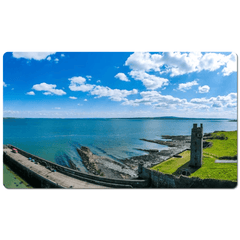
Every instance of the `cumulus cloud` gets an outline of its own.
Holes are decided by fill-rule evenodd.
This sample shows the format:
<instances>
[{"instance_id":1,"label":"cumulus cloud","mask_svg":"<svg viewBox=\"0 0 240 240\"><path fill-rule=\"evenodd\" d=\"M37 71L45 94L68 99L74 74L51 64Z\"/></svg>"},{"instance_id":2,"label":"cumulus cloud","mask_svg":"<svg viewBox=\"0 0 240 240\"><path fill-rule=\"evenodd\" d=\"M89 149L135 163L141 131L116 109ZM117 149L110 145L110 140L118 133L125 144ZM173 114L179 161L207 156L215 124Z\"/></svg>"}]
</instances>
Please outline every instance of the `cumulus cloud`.
<instances>
[{"instance_id":1,"label":"cumulus cloud","mask_svg":"<svg viewBox=\"0 0 240 240\"><path fill-rule=\"evenodd\" d=\"M237 107L237 103L236 102L234 103L229 103L225 106L228 108L232 108Z\"/></svg>"},{"instance_id":2,"label":"cumulus cloud","mask_svg":"<svg viewBox=\"0 0 240 240\"><path fill-rule=\"evenodd\" d=\"M191 99L190 103L199 104L204 104L213 107L217 108L226 107L232 107L236 106L237 102L237 93L230 93L230 94L223 96L212 97L207 99L208 98L195 98Z\"/></svg>"},{"instance_id":3,"label":"cumulus cloud","mask_svg":"<svg viewBox=\"0 0 240 240\"><path fill-rule=\"evenodd\" d=\"M156 91L144 91L139 94L143 97L141 99L129 100L124 101L122 104L124 105L128 105L137 106L141 104L148 105L152 105L156 108L163 107L173 107L185 105L187 102L187 100L174 97L170 95L163 95Z\"/></svg>"},{"instance_id":4,"label":"cumulus cloud","mask_svg":"<svg viewBox=\"0 0 240 240\"><path fill-rule=\"evenodd\" d=\"M115 75L115 78L117 78L121 80L121 81L130 82L130 81L124 73L119 73Z\"/></svg>"},{"instance_id":5,"label":"cumulus cloud","mask_svg":"<svg viewBox=\"0 0 240 240\"><path fill-rule=\"evenodd\" d=\"M121 101L125 99L128 95L136 94L139 92L135 89L131 90L132 91L116 89L112 89L108 87L101 86L97 86L89 93L92 95L96 95L96 98L105 97L110 97L108 98L114 101Z\"/></svg>"},{"instance_id":6,"label":"cumulus cloud","mask_svg":"<svg viewBox=\"0 0 240 240\"><path fill-rule=\"evenodd\" d=\"M216 108L220 108L224 106L223 105L221 102L214 102L212 105L212 107Z\"/></svg>"},{"instance_id":7,"label":"cumulus cloud","mask_svg":"<svg viewBox=\"0 0 240 240\"><path fill-rule=\"evenodd\" d=\"M75 77L69 78L70 82L69 88L71 89L69 90L76 91L88 92L92 95L95 95L97 99L98 98L103 97L107 97L113 101L120 101L124 100L126 96L133 94L137 94L139 92L135 89L131 90L132 91L116 89L112 89L108 87L91 84L86 84L86 79L80 76L79 77Z\"/></svg>"},{"instance_id":8,"label":"cumulus cloud","mask_svg":"<svg viewBox=\"0 0 240 240\"><path fill-rule=\"evenodd\" d=\"M208 110L212 108L218 109L229 108L233 108L237 106L237 94L235 93L231 93L225 96L220 96L208 98L195 98L193 99L189 102L185 99L174 97L170 95L163 95L160 93L156 91L142 91L144 92L140 92L141 98L133 100L124 99L122 105L124 105L139 106L140 104L149 105L156 109L176 109L186 111Z\"/></svg>"},{"instance_id":9,"label":"cumulus cloud","mask_svg":"<svg viewBox=\"0 0 240 240\"><path fill-rule=\"evenodd\" d=\"M58 63L60 61L58 60L60 59L56 58L54 59L55 63Z\"/></svg>"},{"instance_id":10,"label":"cumulus cloud","mask_svg":"<svg viewBox=\"0 0 240 240\"><path fill-rule=\"evenodd\" d=\"M207 85L203 85L205 86L200 86L198 87L199 93L208 93L210 89L211 88Z\"/></svg>"},{"instance_id":11,"label":"cumulus cloud","mask_svg":"<svg viewBox=\"0 0 240 240\"><path fill-rule=\"evenodd\" d=\"M60 107L55 107L54 109L58 110L62 109Z\"/></svg>"},{"instance_id":12,"label":"cumulus cloud","mask_svg":"<svg viewBox=\"0 0 240 240\"><path fill-rule=\"evenodd\" d=\"M35 95L35 92L33 91L29 91L31 92L27 92L26 95Z\"/></svg>"},{"instance_id":13,"label":"cumulus cloud","mask_svg":"<svg viewBox=\"0 0 240 240\"><path fill-rule=\"evenodd\" d=\"M137 52L132 54L131 54L127 60L126 59L125 66L130 66L130 69L138 71L149 71L151 70L160 71L160 68L161 64L159 64L157 59L154 59L154 57L152 57L157 55L151 55L150 53L146 52ZM160 59L161 59L161 55L158 55Z\"/></svg>"},{"instance_id":14,"label":"cumulus cloud","mask_svg":"<svg viewBox=\"0 0 240 240\"><path fill-rule=\"evenodd\" d=\"M75 99L74 100L78 98L73 96L72 96L68 97L71 99Z\"/></svg>"},{"instance_id":15,"label":"cumulus cloud","mask_svg":"<svg viewBox=\"0 0 240 240\"><path fill-rule=\"evenodd\" d=\"M56 89L57 86L54 84L48 84L44 82L44 83L34 85L32 88L33 89L37 91L44 91L44 95L64 95L67 93L65 92L64 91L60 89Z\"/></svg>"},{"instance_id":16,"label":"cumulus cloud","mask_svg":"<svg viewBox=\"0 0 240 240\"><path fill-rule=\"evenodd\" d=\"M85 99L84 99L85 102L89 100Z\"/></svg>"},{"instance_id":17,"label":"cumulus cloud","mask_svg":"<svg viewBox=\"0 0 240 240\"><path fill-rule=\"evenodd\" d=\"M226 76L230 75L233 72L237 72L236 54L232 53L228 55L221 54L215 53L207 53L203 54L199 52L184 53L176 52L168 52L160 54L151 54L147 52L141 53L137 52L130 55L126 61L124 65L129 66L130 69L138 71L143 71L147 72L152 71L158 72L161 74L170 72L172 77L176 76L190 73L204 71L202 70L215 71L221 67L225 67L222 70L223 75Z\"/></svg>"},{"instance_id":18,"label":"cumulus cloud","mask_svg":"<svg viewBox=\"0 0 240 240\"><path fill-rule=\"evenodd\" d=\"M3 80L3 87L7 87L7 85Z\"/></svg>"},{"instance_id":19,"label":"cumulus cloud","mask_svg":"<svg viewBox=\"0 0 240 240\"><path fill-rule=\"evenodd\" d=\"M90 82L92 77L93 76L88 75L86 77Z\"/></svg>"},{"instance_id":20,"label":"cumulus cloud","mask_svg":"<svg viewBox=\"0 0 240 240\"><path fill-rule=\"evenodd\" d=\"M101 80L98 80L95 82L100 83L101 83Z\"/></svg>"},{"instance_id":21,"label":"cumulus cloud","mask_svg":"<svg viewBox=\"0 0 240 240\"><path fill-rule=\"evenodd\" d=\"M49 55L46 60L51 61L51 57Z\"/></svg>"},{"instance_id":22,"label":"cumulus cloud","mask_svg":"<svg viewBox=\"0 0 240 240\"><path fill-rule=\"evenodd\" d=\"M73 77L68 79L70 82L70 84L82 84L86 82L86 79L83 77L79 76L77 77Z\"/></svg>"},{"instance_id":23,"label":"cumulus cloud","mask_svg":"<svg viewBox=\"0 0 240 240\"><path fill-rule=\"evenodd\" d=\"M86 80L86 79L80 76L79 77L75 77L69 78L70 84L69 86L70 90L75 91L80 91L85 92L89 91L93 89L95 85L89 84L85 84Z\"/></svg>"},{"instance_id":24,"label":"cumulus cloud","mask_svg":"<svg viewBox=\"0 0 240 240\"><path fill-rule=\"evenodd\" d=\"M185 83L180 83L178 87L178 90L185 92L186 90L190 90L192 87L193 86L198 85L198 83L195 79L194 81Z\"/></svg>"},{"instance_id":25,"label":"cumulus cloud","mask_svg":"<svg viewBox=\"0 0 240 240\"><path fill-rule=\"evenodd\" d=\"M232 53L230 55L226 57L227 61L226 61L227 63L225 67L224 67L222 71L224 76L229 76L231 73L236 71L237 69L237 59L236 54Z\"/></svg>"},{"instance_id":26,"label":"cumulus cloud","mask_svg":"<svg viewBox=\"0 0 240 240\"><path fill-rule=\"evenodd\" d=\"M13 52L12 54L14 58L24 58L30 60L34 59L35 60L43 60L50 55L52 55L56 53L57 52Z\"/></svg>"},{"instance_id":27,"label":"cumulus cloud","mask_svg":"<svg viewBox=\"0 0 240 240\"><path fill-rule=\"evenodd\" d=\"M61 57L65 57L65 55L63 54L61 54Z\"/></svg>"},{"instance_id":28,"label":"cumulus cloud","mask_svg":"<svg viewBox=\"0 0 240 240\"><path fill-rule=\"evenodd\" d=\"M147 89L154 90L162 87L169 84L169 80L164 78L158 77L154 75L151 75L143 71L136 71L134 70L129 73L135 80L139 80L142 81L142 82Z\"/></svg>"}]
</instances>

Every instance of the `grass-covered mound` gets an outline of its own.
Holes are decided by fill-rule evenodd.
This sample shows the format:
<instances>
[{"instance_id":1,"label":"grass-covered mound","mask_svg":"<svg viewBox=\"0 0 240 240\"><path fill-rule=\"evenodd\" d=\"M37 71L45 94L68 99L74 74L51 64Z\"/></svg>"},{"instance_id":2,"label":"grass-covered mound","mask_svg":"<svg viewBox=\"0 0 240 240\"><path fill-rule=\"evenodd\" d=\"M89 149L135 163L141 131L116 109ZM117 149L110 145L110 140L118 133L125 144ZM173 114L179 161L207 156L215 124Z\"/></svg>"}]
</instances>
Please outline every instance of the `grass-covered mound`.
<instances>
[{"instance_id":1,"label":"grass-covered mound","mask_svg":"<svg viewBox=\"0 0 240 240\"><path fill-rule=\"evenodd\" d=\"M237 131L233 131L229 132L216 132L211 135L212 139L206 140L213 143L211 147L203 149L203 163L201 168L197 169L190 169L191 174L190 177L198 177L202 179L217 179L222 180L237 181L237 163L215 163L216 159L227 157L233 157L237 155ZM190 159L190 151L186 151L180 154L183 158L172 158L151 168L151 169L162 172L162 173L178 175L180 174L182 169L188 168L188 166Z\"/></svg>"}]
</instances>

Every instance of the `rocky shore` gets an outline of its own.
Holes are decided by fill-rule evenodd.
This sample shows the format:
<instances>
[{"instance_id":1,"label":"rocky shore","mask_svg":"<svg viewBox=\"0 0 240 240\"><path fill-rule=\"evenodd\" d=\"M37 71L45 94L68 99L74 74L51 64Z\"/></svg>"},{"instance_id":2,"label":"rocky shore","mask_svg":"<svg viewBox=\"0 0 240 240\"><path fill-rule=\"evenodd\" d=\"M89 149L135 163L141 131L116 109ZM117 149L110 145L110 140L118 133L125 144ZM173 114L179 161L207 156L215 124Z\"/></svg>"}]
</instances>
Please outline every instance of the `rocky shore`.
<instances>
[{"instance_id":1,"label":"rocky shore","mask_svg":"<svg viewBox=\"0 0 240 240\"><path fill-rule=\"evenodd\" d=\"M105 157L101 157L92 153L90 149L87 147L82 146L81 148L77 148L77 150L81 158L84 165L90 173L101 176L110 178L127 179L133 177L137 177L137 175L135 171L128 166L123 163L115 161L109 158Z\"/></svg>"},{"instance_id":2,"label":"rocky shore","mask_svg":"<svg viewBox=\"0 0 240 240\"><path fill-rule=\"evenodd\" d=\"M169 141L159 140L139 139L141 140L158 144L165 145L169 147L168 149L159 151L155 149L138 149L149 153L147 155L137 156L136 156L129 158L123 159L122 161L127 165L132 168L132 169L137 170L138 164L141 160L142 161L144 162L144 166L149 167L151 167L166 160L171 157L175 156L184 151L188 149L190 149L191 140L191 136L186 135L186 136L182 135L178 136L163 135L162 138L167 140Z\"/></svg>"},{"instance_id":3,"label":"rocky shore","mask_svg":"<svg viewBox=\"0 0 240 240\"><path fill-rule=\"evenodd\" d=\"M166 141L162 140L158 140L140 139L140 140L154 143L168 146L170 148L163 150L159 151L158 149L137 149L148 153L149 154L123 159L118 162L107 157L101 157L93 154L89 148L85 147L78 148L77 150L82 159L84 165L90 173L97 175L104 176L110 178L117 178L124 179L137 177L138 162L143 161L145 167L151 167L164 161L172 157L180 157L178 154L186 150L190 149L191 141L191 136L187 135L174 136L164 135L163 134L162 139L166 139ZM211 134L204 134L204 140L211 139ZM210 147L211 143L203 141L203 147Z\"/></svg>"}]
</instances>

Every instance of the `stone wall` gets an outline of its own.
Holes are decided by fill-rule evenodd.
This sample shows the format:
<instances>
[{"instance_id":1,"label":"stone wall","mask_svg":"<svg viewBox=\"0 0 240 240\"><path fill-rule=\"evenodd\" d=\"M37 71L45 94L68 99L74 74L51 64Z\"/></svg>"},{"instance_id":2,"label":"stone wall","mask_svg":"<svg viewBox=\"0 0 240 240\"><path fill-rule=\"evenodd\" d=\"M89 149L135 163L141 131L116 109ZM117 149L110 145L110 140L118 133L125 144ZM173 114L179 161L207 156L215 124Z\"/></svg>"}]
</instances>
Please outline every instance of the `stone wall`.
<instances>
[{"instance_id":1,"label":"stone wall","mask_svg":"<svg viewBox=\"0 0 240 240\"><path fill-rule=\"evenodd\" d=\"M142 163L140 163L138 167L138 169L139 177L145 179L149 179L150 183L151 183L151 187L160 188L234 188L237 186L237 182L228 181L224 180L208 179L202 179L194 177L191 178L186 176L181 175L180 177L174 176L175 175L166 174L153 170L144 167Z\"/></svg>"},{"instance_id":2,"label":"stone wall","mask_svg":"<svg viewBox=\"0 0 240 240\"><path fill-rule=\"evenodd\" d=\"M35 172L24 166L14 159L9 156L4 152L4 157L3 155L4 163L5 163L14 171L21 177L27 181L32 187L37 188L64 188L55 183L50 180L43 177Z\"/></svg>"},{"instance_id":3,"label":"stone wall","mask_svg":"<svg viewBox=\"0 0 240 240\"><path fill-rule=\"evenodd\" d=\"M16 148L20 154L28 158L30 157L42 165L53 169L64 174L80 180L100 185L115 188L144 188L149 186L149 180L147 179L131 179L133 180L127 179L117 179L107 178L90 174L79 172L81 171L74 170L70 168L62 166L39 157L24 151L18 148L11 145L7 146L11 148Z\"/></svg>"}]
</instances>

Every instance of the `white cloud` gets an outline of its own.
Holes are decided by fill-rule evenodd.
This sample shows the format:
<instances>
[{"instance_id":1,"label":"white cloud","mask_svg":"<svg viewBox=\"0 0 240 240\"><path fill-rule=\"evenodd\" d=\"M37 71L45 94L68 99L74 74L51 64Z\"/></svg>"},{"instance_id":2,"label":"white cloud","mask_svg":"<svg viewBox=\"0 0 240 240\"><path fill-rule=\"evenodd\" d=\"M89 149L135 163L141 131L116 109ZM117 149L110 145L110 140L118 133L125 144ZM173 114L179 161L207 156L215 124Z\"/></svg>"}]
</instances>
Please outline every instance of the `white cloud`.
<instances>
[{"instance_id":1,"label":"white cloud","mask_svg":"<svg viewBox=\"0 0 240 240\"><path fill-rule=\"evenodd\" d=\"M19 111L7 110L2 112L5 114L9 114L11 115L15 114L19 114L20 112Z\"/></svg>"},{"instance_id":2,"label":"white cloud","mask_svg":"<svg viewBox=\"0 0 240 240\"><path fill-rule=\"evenodd\" d=\"M121 80L121 81L130 82L130 81L124 73L119 73L115 75L115 78L117 78Z\"/></svg>"},{"instance_id":3,"label":"white cloud","mask_svg":"<svg viewBox=\"0 0 240 240\"><path fill-rule=\"evenodd\" d=\"M77 99L77 97L71 96L68 98L73 99Z\"/></svg>"},{"instance_id":4,"label":"white cloud","mask_svg":"<svg viewBox=\"0 0 240 240\"><path fill-rule=\"evenodd\" d=\"M80 76L78 77L74 77L67 79L70 80L71 84L82 84L86 82L86 79Z\"/></svg>"},{"instance_id":5,"label":"white cloud","mask_svg":"<svg viewBox=\"0 0 240 240\"><path fill-rule=\"evenodd\" d=\"M85 102L89 100L85 99L84 99Z\"/></svg>"},{"instance_id":6,"label":"white cloud","mask_svg":"<svg viewBox=\"0 0 240 240\"><path fill-rule=\"evenodd\" d=\"M45 92L42 94L47 95L55 95L53 93L49 92Z\"/></svg>"},{"instance_id":7,"label":"white cloud","mask_svg":"<svg viewBox=\"0 0 240 240\"><path fill-rule=\"evenodd\" d=\"M100 83L101 83L101 80L98 80L95 82Z\"/></svg>"},{"instance_id":8,"label":"white cloud","mask_svg":"<svg viewBox=\"0 0 240 240\"><path fill-rule=\"evenodd\" d=\"M3 80L3 87L7 87L7 85Z\"/></svg>"},{"instance_id":9,"label":"white cloud","mask_svg":"<svg viewBox=\"0 0 240 240\"><path fill-rule=\"evenodd\" d=\"M140 53L139 52L131 54L127 60L126 59L125 65L130 67L130 69L137 71L148 71L152 70L161 74L171 72L171 77L186 74L193 72L199 72L203 70L214 71L220 68L220 67L224 67L222 71L223 75L226 76L230 75L233 72L237 72L236 54L232 53L228 55L221 54L215 53L207 53L203 54L199 52L184 53L176 52L168 52L160 54Z\"/></svg>"},{"instance_id":10,"label":"white cloud","mask_svg":"<svg viewBox=\"0 0 240 240\"><path fill-rule=\"evenodd\" d=\"M237 102L233 103L229 103L225 106L228 108L232 108L237 107Z\"/></svg>"},{"instance_id":11,"label":"white cloud","mask_svg":"<svg viewBox=\"0 0 240 240\"><path fill-rule=\"evenodd\" d=\"M224 107L228 107L235 106L237 103L237 93L231 93L225 96L222 96L212 97L208 99L204 98L195 98L190 101L190 103L199 104L204 104L213 107L217 108Z\"/></svg>"},{"instance_id":12,"label":"white cloud","mask_svg":"<svg viewBox=\"0 0 240 240\"><path fill-rule=\"evenodd\" d=\"M192 87L193 86L198 85L198 83L195 79L194 81L185 83L180 83L178 87L178 90L185 92L186 90L190 90Z\"/></svg>"},{"instance_id":13,"label":"white cloud","mask_svg":"<svg viewBox=\"0 0 240 240\"><path fill-rule=\"evenodd\" d=\"M233 72L237 71L237 58L236 54L233 53L226 57L227 59L226 63L227 61L226 67L224 67L222 71L224 76L228 76Z\"/></svg>"},{"instance_id":14,"label":"white cloud","mask_svg":"<svg viewBox=\"0 0 240 240\"><path fill-rule=\"evenodd\" d=\"M154 75L151 75L143 71L136 71L134 70L129 73L135 80L139 80L142 81L142 82L147 89L154 90L162 87L163 86L168 85L169 81L168 79L158 77Z\"/></svg>"},{"instance_id":15,"label":"white cloud","mask_svg":"<svg viewBox=\"0 0 240 240\"><path fill-rule=\"evenodd\" d=\"M139 92L135 89L131 90L132 91L116 89L112 89L108 87L91 84L85 84L86 80L86 79L80 76L79 77L75 77L68 79L70 80L70 84L69 86L70 90L75 91L90 92L91 95L95 95L97 99L98 98L103 97L107 97L112 100L115 101L120 101L124 100L126 96L133 94L137 94Z\"/></svg>"},{"instance_id":16,"label":"white cloud","mask_svg":"<svg viewBox=\"0 0 240 240\"><path fill-rule=\"evenodd\" d=\"M51 59L51 57L49 55L46 60L50 61Z\"/></svg>"},{"instance_id":17,"label":"white cloud","mask_svg":"<svg viewBox=\"0 0 240 240\"><path fill-rule=\"evenodd\" d=\"M58 60L60 59L56 58L53 60L57 63L60 61Z\"/></svg>"},{"instance_id":18,"label":"white cloud","mask_svg":"<svg viewBox=\"0 0 240 240\"><path fill-rule=\"evenodd\" d=\"M108 98L114 101L121 101L125 99L128 95L136 94L139 92L135 89L131 90L132 91L116 89L112 89L108 87L100 86L96 86L90 93L91 95L95 95L98 97L96 98L105 97L110 97Z\"/></svg>"},{"instance_id":19,"label":"white cloud","mask_svg":"<svg viewBox=\"0 0 240 240\"><path fill-rule=\"evenodd\" d=\"M211 88L207 85L203 85L205 86L200 86L198 87L199 93L208 93L210 89Z\"/></svg>"},{"instance_id":20,"label":"white cloud","mask_svg":"<svg viewBox=\"0 0 240 240\"><path fill-rule=\"evenodd\" d=\"M43 95L64 95L67 93L65 92L64 91L60 89L56 89L56 85L54 84L48 84L44 82L44 83L34 85L32 88L33 89L37 91L44 91Z\"/></svg>"},{"instance_id":21,"label":"white cloud","mask_svg":"<svg viewBox=\"0 0 240 240\"><path fill-rule=\"evenodd\" d=\"M59 110L62 108L58 107L53 108Z\"/></svg>"},{"instance_id":22,"label":"white cloud","mask_svg":"<svg viewBox=\"0 0 240 240\"><path fill-rule=\"evenodd\" d=\"M152 70L159 71L159 63L158 65L156 60L155 62L151 54L147 52L136 52L129 56L130 57L126 60L125 65L130 67L130 69L138 71L147 71ZM160 54L159 57L161 58Z\"/></svg>"},{"instance_id":23,"label":"white cloud","mask_svg":"<svg viewBox=\"0 0 240 240\"><path fill-rule=\"evenodd\" d=\"M65 57L65 55L63 54L61 54L61 57Z\"/></svg>"},{"instance_id":24,"label":"white cloud","mask_svg":"<svg viewBox=\"0 0 240 240\"><path fill-rule=\"evenodd\" d=\"M31 91L26 93L28 95L35 95L35 92Z\"/></svg>"},{"instance_id":25,"label":"white cloud","mask_svg":"<svg viewBox=\"0 0 240 240\"><path fill-rule=\"evenodd\" d=\"M57 52L13 52L12 54L14 58L24 58L30 60L34 59L35 60L44 60L47 56L55 54Z\"/></svg>"},{"instance_id":26,"label":"white cloud","mask_svg":"<svg viewBox=\"0 0 240 240\"><path fill-rule=\"evenodd\" d=\"M79 91L86 92L91 91L94 87L96 85L88 84L83 84L81 85L77 85L69 86L70 90L75 91Z\"/></svg>"},{"instance_id":27,"label":"white cloud","mask_svg":"<svg viewBox=\"0 0 240 240\"><path fill-rule=\"evenodd\" d=\"M122 104L124 105L128 105L137 106L140 104L148 105L152 105L155 107L153 108L166 107L170 107L174 108L177 106L183 106L187 104L187 100L185 99L176 98L170 95L163 95L156 91L144 91L139 94L142 96L142 99L129 100L125 100Z\"/></svg>"},{"instance_id":28,"label":"white cloud","mask_svg":"<svg viewBox=\"0 0 240 240\"><path fill-rule=\"evenodd\" d=\"M212 105L212 107L216 108L220 108L224 106L223 105L221 102L214 102Z\"/></svg>"},{"instance_id":29,"label":"white cloud","mask_svg":"<svg viewBox=\"0 0 240 240\"><path fill-rule=\"evenodd\" d=\"M191 103L198 104L207 104L211 101L209 99L203 98L194 98L190 100Z\"/></svg>"},{"instance_id":30,"label":"white cloud","mask_svg":"<svg viewBox=\"0 0 240 240\"><path fill-rule=\"evenodd\" d=\"M85 77L88 78L89 81L91 81L92 76L88 75Z\"/></svg>"},{"instance_id":31,"label":"white cloud","mask_svg":"<svg viewBox=\"0 0 240 240\"><path fill-rule=\"evenodd\" d=\"M86 81L86 79L80 76L79 77L75 77L69 78L70 82L69 89L73 91L79 91L86 92L91 90L94 86L95 85L88 84L84 84Z\"/></svg>"},{"instance_id":32,"label":"white cloud","mask_svg":"<svg viewBox=\"0 0 240 240\"><path fill-rule=\"evenodd\" d=\"M152 105L152 107L156 109L160 109L164 108L168 110L169 109L173 109L185 111L192 111L192 112L200 110L204 110L209 111L211 108L223 110L221 109L226 108L232 108L236 107L237 103L237 94L235 93L231 93L225 96L212 97L208 99L204 98L196 98L192 99L189 103L186 99L177 98L170 95L163 95L160 93L156 91L144 91L139 94L143 97L142 98L133 100L123 99L125 101L121 104L124 105L138 106L141 104L148 105Z\"/></svg>"}]
</instances>

